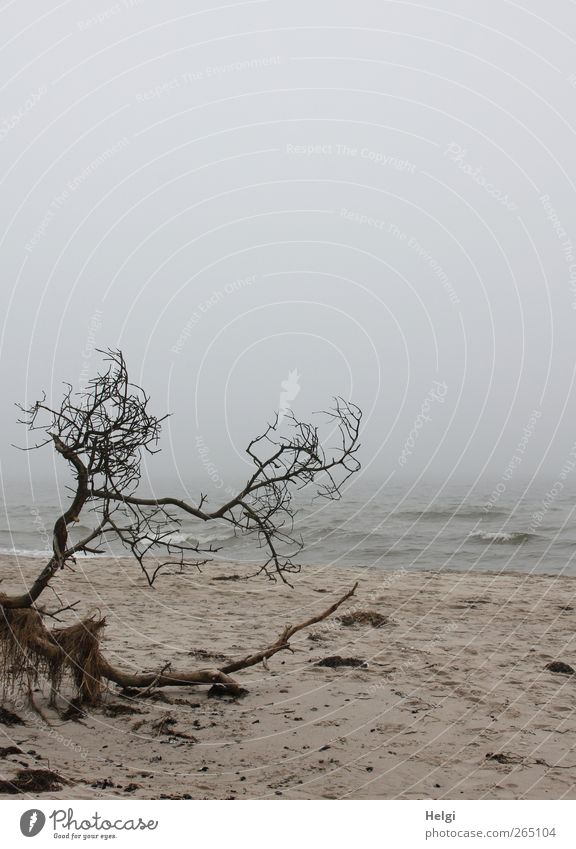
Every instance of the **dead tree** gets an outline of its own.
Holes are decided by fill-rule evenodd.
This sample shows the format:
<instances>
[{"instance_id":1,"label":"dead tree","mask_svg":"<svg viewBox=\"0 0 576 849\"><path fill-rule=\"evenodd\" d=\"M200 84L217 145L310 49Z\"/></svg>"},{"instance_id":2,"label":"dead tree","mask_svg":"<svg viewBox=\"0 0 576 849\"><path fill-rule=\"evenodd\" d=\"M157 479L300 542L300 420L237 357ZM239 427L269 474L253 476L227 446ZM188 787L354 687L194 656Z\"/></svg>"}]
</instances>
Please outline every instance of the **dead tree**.
<instances>
[{"instance_id":1,"label":"dead tree","mask_svg":"<svg viewBox=\"0 0 576 849\"><path fill-rule=\"evenodd\" d=\"M101 652L99 638L106 619L90 616L69 627L47 628L46 619L52 615L37 603L57 572L81 553L104 553L103 544L113 536L134 556L151 586L166 566L201 566L217 549L180 541L185 537L175 534L187 515L204 522L219 520L231 524L235 533L256 535L265 554L257 573L286 582L301 568L296 559L304 543L294 534L294 491L314 482L321 497L338 500L344 482L361 467L357 458L361 411L354 405L337 398L328 415L338 442L332 449L323 449L317 427L300 421L291 413L284 417L282 433L276 420L251 442L246 450L253 469L241 491L215 509L209 509L206 495L201 495L196 505L174 497L149 498L138 495L145 455L158 452L162 420L149 411L149 398L142 388L130 382L122 352L110 350L103 353L105 368L78 393L67 383L61 406L53 407L44 397L30 407L20 407L22 421L33 435L41 433L42 437L22 450L34 450L50 445L69 466L75 478L70 504L54 524L54 553L33 582L19 596L0 595L0 673L5 687L19 687L45 676L57 691L64 675L72 679L80 702L97 704L107 683L114 683L124 688L146 688L173 685L220 684L237 693L238 685L230 674L264 661L287 647L294 633L331 615L355 591L355 587L320 614L298 625L288 626L270 646L220 668L152 674L135 674L112 667ZM81 540L71 543L67 526L87 515L93 529Z\"/></svg>"}]
</instances>

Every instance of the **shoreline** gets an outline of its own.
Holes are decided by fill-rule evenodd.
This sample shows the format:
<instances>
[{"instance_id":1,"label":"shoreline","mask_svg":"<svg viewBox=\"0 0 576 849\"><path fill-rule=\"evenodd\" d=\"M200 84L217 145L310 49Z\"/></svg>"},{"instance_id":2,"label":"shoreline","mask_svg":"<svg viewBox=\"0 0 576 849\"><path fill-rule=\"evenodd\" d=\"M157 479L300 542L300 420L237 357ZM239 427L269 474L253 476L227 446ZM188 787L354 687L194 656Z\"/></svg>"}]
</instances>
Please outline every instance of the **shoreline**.
<instances>
[{"instance_id":1,"label":"shoreline","mask_svg":"<svg viewBox=\"0 0 576 849\"><path fill-rule=\"evenodd\" d=\"M331 562L327 563L306 562L302 564L301 572L294 576L295 581L308 570L322 571L335 569L338 573L343 571L360 575L372 572L379 575L401 574L426 576L431 575L456 575L511 576L519 578L539 578L569 580L576 580L576 574L565 574L554 572L526 571L518 569L504 569L496 570L472 568L468 569L448 567L441 569L401 567L387 568L367 564L360 566L355 566ZM102 562L108 564L116 562L133 564L135 570L140 569L131 554L114 555L102 554L83 554L76 556L78 564L85 562ZM220 566L226 568L237 568L252 572L258 565L258 561L242 561L229 558L214 559L202 567L205 574L211 569L216 570ZM39 564L50 559L51 552L41 554L31 553L0 552L0 569L4 561L13 561ZM194 567L189 567L189 572L193 571Z\"/></svg>"},{"instance_id":2,"label":"shoreline","mask_svg":"<svg viewBox=\"0 0 576 849\"><path fill-rule=\"evenodd\" d=\"M246 568L236 563L218 561L200 572L162 576L151 590L134 561L100 558L90 558L91 569L60 573L53 582L63 605L79 599L78 617L97 608L108 617L102 649L115 663L135 671L160 669L168 661L177 669L208 667L271 644L285 627L320 612L358 580L358 592L335 616L296 635L292 652L280 652L263 665L237 673L236 680L250 691L241 701L209 698L206 686L162 689L159 699L126 699L111 691L106 704L77 721L64 722L47 705L47 692L35 693L35 701L52 723L49 728L26 704L17 711L8 697L1 703L24 718L26 725L0 726L0 747L15 745L24 752L0 759L1 778L10 779L20 767L49 767L73 783L34 797L67 799L188 797L264 799L469 798L576 798L576 753L570 746L576 727L573 705L576 677L549 672L545 664L559 659L576 667L576 587L573 576L502 572L385 570L374 567L304 567L291 588L264 580L216 580L224 574L241 574ZM1 556L2 592L15 592L38 571L38 559ZM336 618L352 611L369 611L386 618L380 628L367 624L345 625ZM366 665L336 668L317 666L318 662L333 656L352 658ZM48 591L41 600L51 608L57 598ZM75 613L66 613L66 625L75 621ZM3 800L26 798L1 794Z\"/></svg>"}]
</instances>

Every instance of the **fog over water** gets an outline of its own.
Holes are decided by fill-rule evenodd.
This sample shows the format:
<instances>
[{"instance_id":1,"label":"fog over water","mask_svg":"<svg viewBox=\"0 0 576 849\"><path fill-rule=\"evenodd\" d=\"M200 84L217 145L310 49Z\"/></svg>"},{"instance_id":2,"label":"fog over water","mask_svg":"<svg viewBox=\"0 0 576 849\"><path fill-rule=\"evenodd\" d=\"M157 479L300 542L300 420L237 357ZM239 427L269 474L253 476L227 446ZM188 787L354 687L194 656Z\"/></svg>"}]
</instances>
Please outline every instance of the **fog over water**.
<instances>
[{"instance_id":1,"label":"fog over water","mask_svg":"<svg viewBox=\"0 0 576 849\"><path fill-rule=\"evenodd\" d=\"M305 508L304 528L311 539L322 538L308 558L335 561L341 551L366 563L398 564L397 552L426 565L476 564L480 548L495 565L524 557L522 568L571 568L576 416L576 233L574 228L576 93L572 5L491 1L475 6L450 0L438 4L257 0L235 3L132 0L57 3L34 1L1 9L0 240L4 302L0 355L0 462L5 508L1 549L41 550L36 528L29 537L27 505L33 504L48 521L58 508L57 481L67 479L50 450L24 455L11 445L27 441L13 402L60 398L63 380L79 386L100 367L96 348L121 347L134 380L145 386L157 414L173 413L164 429L163 452L148 465L144 487L155 492L212 493L215 501L247 475L244 447L283 406L306 420L340 394L364 409L360 478L339 506ZM482 533L521 533L510 541L473 537L479 519ZM456 515L462 501L477 513L465 519ZM421 514L412 528L406 510Z\"/></svg>"}]
</instances>

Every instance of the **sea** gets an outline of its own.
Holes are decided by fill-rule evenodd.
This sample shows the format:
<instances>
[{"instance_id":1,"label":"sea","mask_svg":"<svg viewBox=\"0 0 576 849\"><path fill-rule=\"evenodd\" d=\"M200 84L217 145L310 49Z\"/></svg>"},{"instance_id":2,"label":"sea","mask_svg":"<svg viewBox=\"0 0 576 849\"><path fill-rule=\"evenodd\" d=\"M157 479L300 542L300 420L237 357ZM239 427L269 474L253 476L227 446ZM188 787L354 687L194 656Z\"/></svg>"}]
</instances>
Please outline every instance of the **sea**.
<instances>
[{"instance_id":1,"label":"sea","mask_svg":"<svg viewBox=\"0 0 576 849\"><path fill-rule=\"evenodd\" d=\"M391 570L441 570L537 573L552 575L576 575L576 487L560 481L520 483L397 483L380 486L378 482L360 482L345 489L339 501L327 501L306 490L297 494L294 504L296 511L294 531L305 543L297 559L303 566L353 566ZM33 491L4 483L0 520L0 553L45 558L50 554L53 525L69 495L46 485L35 486ZM263 558L254 538L235 534L233 528L225 522L204 523L186 519L180 528L173 528L174 540L218 548L213 556L216 561L254 562ZM90 513L86 513L70 535L78 539L90 530ZM130 557L114 539L105 542L105 553ZM214 492L210 503L216 506L223 498ZM174 494L167 485L155 494Z\"/></svg>"}]
</instances>

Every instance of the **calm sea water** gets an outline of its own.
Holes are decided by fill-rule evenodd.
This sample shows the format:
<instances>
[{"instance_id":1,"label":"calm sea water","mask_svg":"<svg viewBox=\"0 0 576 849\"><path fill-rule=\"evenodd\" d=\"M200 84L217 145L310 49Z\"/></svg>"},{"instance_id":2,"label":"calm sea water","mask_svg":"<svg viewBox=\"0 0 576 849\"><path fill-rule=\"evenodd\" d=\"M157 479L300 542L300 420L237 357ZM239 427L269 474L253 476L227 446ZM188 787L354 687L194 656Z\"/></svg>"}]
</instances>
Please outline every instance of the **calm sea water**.
<instances>
[{"instance_id":1,"label":"calm sea water","mask_svg":"<svg viewBox=\"0 0 576 849\"><path fill-rule=\"evenodd\" d=\"M576 489L566 487L560 489L551 482L525 487L517 485L500 493L491 483L472 489L463 485L394 485L381 490L361 483L349 489L340 502L328 502L304 496L299 498L296 529L307 544L299 559L301 563L367 566L385 569L513 571L576 575ZM13 485L5 487L0 516L0 553L16 553L44 557L50 553L52 525L60 510L60 502L49 488L37 487L32 498ZM228 525L186 522L178 538L219 545L218 559L252 560L258 553L253 542L243 537L235 537ZM87 518L74 532L83 536L89 527ZM116 543L110 543L110 552L123 553Z\"/></svg>"}]
</instances>

